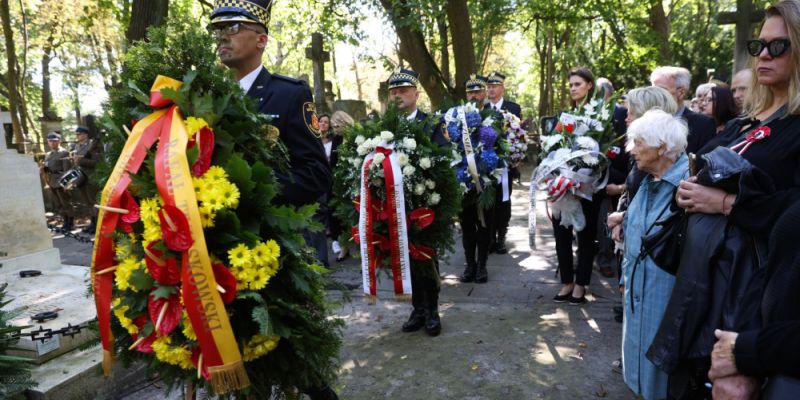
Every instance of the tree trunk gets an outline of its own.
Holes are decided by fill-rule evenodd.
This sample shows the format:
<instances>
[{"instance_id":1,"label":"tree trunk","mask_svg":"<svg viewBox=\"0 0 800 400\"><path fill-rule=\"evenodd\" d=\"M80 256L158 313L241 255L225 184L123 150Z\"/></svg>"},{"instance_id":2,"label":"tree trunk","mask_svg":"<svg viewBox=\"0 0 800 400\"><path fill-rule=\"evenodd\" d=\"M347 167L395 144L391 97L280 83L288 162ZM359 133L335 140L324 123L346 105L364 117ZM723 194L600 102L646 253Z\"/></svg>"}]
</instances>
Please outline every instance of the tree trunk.
<instances>
[{"instance_id":1,"label":"tree trunk","mask_svg":"<svg viewBox=\"0 0 800 400\"><path fill-rule=\"evenodd\" d=\"M649 21L651 26L658 36L659 40L659 49L662 65L668 65L672 63L672 55L669 41L671 30L671 23L669 18L666 14L661 0L655 0L649 11Z\"/></svg>"},{"instance_id":2,"label":"tree trunk","mask_svg":"<svg viewBox=\"0 0 800 400\"><path fill-rule=\"evenodd\" d=\"M42 94L41 105L42 115L47 118L52 118L54 115L52 108L52 94L50 82L50 64L52 57L52 48L50 45L46 45L43 50L41 62L42 80ZM52 43L52 34L51 36L47 43Z\"/></svg>"},{"instance_id":3,"label":"tree trunk","mask_svg":"<svg viewBox=\"0 0 800 400\"><path fill-rule=\"evenodd\" d=\"M441 52L441 62L440 62L443 78L447 87L452 85L452 76L450 70L450 64L449 41L447 22L445 13L441 12L437 18L437 26L440 40Z\"/></svg>"},{"instance_id":4,"label":"tree trunk","mask_svg":"<svg viewBox=\"0 0 800 400\"><path fill-rule=\"evenodd\" d=\"M352 63L353 61L352 67L355 74L355 78L357 89L358 100L363 100L363 93L362 82L358 72L357 58L355 54L356 53L352 53Z\"/></svg>"},{"instance_id":5,"label":"tree trunk","mask_svg":"<svg viewBox=\"0 0 800 400\"><path fill-rule=\"evenodd\" d=\"M2 19L2 24L4 33L7 61L7 72L9 99L9 110L12 121L12 126L18 152L24 153L24 140L20 118L19 111L20 106L17 88L18 88L18 79L16 66L17 62L13 37L13 33L11 29L10 18L9 4L8 0L0 0L0 19Z\"/></svg>"},{"instance_id":6,"label":"tree trunk","mask_svg":"<svg viewBox=\"0 0 800 400\"><path fill-rule=\"evenodd\" d=\"M447 86L439 69L426 45L424 35L405 22L403 18L412 11L405 0L379 0L389 16L395 28L400 44L399 52L404 59L408 60L412 69L420 74L420 83L428 95L434 108L438 106L448 93Z\"/></svg>"},{"instance_id":7,"label":"tree trunk","mask_svg":"<svg viewBox=\"0 0 800 400\"><path fill-rule=\"evenodd\" d=\"M465 88L465 83L469 75L477 72L473 38L468 8L467 4L467 0L449 0L446 5L448 20L452 38L453 50L453 54L455 62L455 82L454 99L463 99L466 97Z\"/></svg>"},{"instance_id":8,"label":"tree trunk","mask_svg":"<svg viewBox=\"0 0 800 400\"><path fill-rule=\"evenodd\" d=\"M166 18L168 13L169 4L169 0L133 0L130 21L126 35L127 43L133 43L134 41L146 39L146 32L148 27L153 26L158 26L162 25Z\"/></svg>"}]
</instances>

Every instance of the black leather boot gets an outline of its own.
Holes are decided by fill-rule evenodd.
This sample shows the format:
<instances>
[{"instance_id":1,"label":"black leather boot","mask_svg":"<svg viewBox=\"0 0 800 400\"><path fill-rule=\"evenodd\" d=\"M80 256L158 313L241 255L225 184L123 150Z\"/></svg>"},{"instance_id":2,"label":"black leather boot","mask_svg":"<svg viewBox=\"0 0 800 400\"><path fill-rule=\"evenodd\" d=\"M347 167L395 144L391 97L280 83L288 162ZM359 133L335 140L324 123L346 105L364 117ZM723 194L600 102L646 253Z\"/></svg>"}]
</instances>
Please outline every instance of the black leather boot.
<instances>
[{"instance_id":1,"label":"black leather boot","mask_svg":"<svg viewBox=\"0 0 800 400\"><path fill-rule=\"evenodd\" d=\"M65 216L64 218L64 222L61 228L62 232L66 233L70 231L74 228L74 217Z\"/></svg>"},{"instance_id":2,"label":"black leather boot","mask_svg":"<svg viewBox=\"0 0 800 400\"><path fill-rule=\"evenodd\" d=\"M465 249L466 266L464 272L459 278L460 282L466 283L474 281L477 267L475 256L475 251L474 246L470 249Z\"/></svg>"},{"instance_id":3,"label":"black leather boot","mask_svg":"<svg viewBox=\"0 0 800 400\"><path fill-rule=\"evenodd\" d=\"M90 220L90 225L86 227L81 231L84 233L89 233L94 234L96 229L97 216L93 216Z\"/></svg>"},{"instance_id":4,"label":"black leather boot","mask_svg":"<svg viewBox=\"0 0 800 400\"><path fill-rule=\"evenodd\" d=\"M505 244L507 229L503 228L498 230L497 235L497 239L494 246L494 252L497 254L507 254L508 251Z\"/></svg>"},{"instance_id":5,"label":"black leather boot","mask_svg":"<svg viewBox=\"0 0 800 400\"><path fill-rule=\"evenodd\" d=\"M425 295L419 290L414 290L412 293L412 301L413 309L407 321L403 324L402 329L403 332L413 332L418 330L425 326L426 320L426 310Z\"/></svg>"},{"instance_id":6,"label":"black leather boot","mask_svg":"<svg viewBox=\"0 0 800 400\"><path fill-rule=\"evenodd\" d=\"M475 283L487 283L488 281L488 272L486 266L486 262L484 261L478 263L475 278Z\"/></svg>"},{"instance_id":7,"label":"black leather boot","mask_svg":"<svg viewBox=\"0 0 800 400\"><path fill-rule=\"evenodd\" d=\"M438 336L441 331L441 322L438 310L438 291L436 287L432 287L427 289L426 298L427 312L425 322L425 330L428 335L433 336Z\"/></svg>"}]
</instances>

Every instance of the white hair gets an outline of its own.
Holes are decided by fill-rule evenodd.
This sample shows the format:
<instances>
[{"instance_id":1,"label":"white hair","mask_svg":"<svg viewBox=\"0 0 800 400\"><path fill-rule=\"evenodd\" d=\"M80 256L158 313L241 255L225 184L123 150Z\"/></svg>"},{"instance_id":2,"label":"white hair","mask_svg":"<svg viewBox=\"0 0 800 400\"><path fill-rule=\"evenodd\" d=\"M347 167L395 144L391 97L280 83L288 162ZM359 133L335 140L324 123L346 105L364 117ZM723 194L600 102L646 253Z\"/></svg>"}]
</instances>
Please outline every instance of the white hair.
<instances>
[{"instance_id":1,"label":"white hair","mask_svg":"<svg viewBox=\"0 0 800 400\"><path fill-rule=\"evenodd\" d=\"M690 72L686 68L671 66L663 66L655 69L651 74L650 78L651 84L658 78L663 76L672 79L676 88L683 88L687 92L689 91L691 76Z\"/></svg>"},{"instance_id":2,"label":"white hair","mask_svg":"<svg viewBox=\"0 0 800 400\"><path fill-rule=\"evenodd\" d=\"M634 146L634 141L638 139L645 143L648 147L657 148L663 145L666 149L664 156L669 158L675 161L685 151L687 144L688 128L686 122L682 119L659 109L653 109L646 112L639 118L633 121L628 128L626 150L630 152Z\"/></svg>"},{"instance_id":3,"label":"white hair","mask_svg":"<svg viewBox=\"0 0 800 400\"><path fill-rule=\"evenodd\" d=\"M699 98L705 96L712 88L717 86L716 83L710 82L706 83L704 83L697 86L695 93L695 97Z\"/></svg>"}]
</instances>

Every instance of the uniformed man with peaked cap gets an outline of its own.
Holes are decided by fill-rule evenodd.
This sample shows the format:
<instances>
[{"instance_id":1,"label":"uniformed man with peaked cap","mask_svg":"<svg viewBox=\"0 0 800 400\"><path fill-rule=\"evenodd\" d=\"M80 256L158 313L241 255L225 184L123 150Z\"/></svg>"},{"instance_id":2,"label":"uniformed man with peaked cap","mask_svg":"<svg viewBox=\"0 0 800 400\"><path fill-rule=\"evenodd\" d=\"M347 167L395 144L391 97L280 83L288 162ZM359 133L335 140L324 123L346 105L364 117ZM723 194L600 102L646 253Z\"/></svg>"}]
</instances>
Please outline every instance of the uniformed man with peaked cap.
<instances>
[{"instance_id":1,"label":"uniformed man with peaked cap","mask_svg":"<svg viewBox=\"0 0 800 400\"><path fill-rule=\"evenodd\" d=\"M278 130L280 139L287 147L290 159L290 170L286 172L275 170L276 177L282 185L275 202L300 206L317 202L327 192L331 182L331 173L325 153L319 137L315 108L310 89L306 84L298 80L269 72L262 64L262 56L267 44L269 24L273 0L216 0L209 30L217 41L217 53L222 63L232 69L242 89L255 101L258 111L271 117L271 125ZM320 388L303 388L312 400L338 400L338 395L328 386Z\"/></svg>"},{"instance_id":2,"label":"uniformed man with peaked cap","mask_svg":"<svg viewBox=\"0 0 800 400\"><path fill-rule=\"evenodd\" d=\"M291 170L287 173L275 170L275 174L282 186L281 191L276 199L277 203L288 203L299 206L316 202L326 193L331 181L331 173L323 147L319 138L315 107L309 87L299 80L269 72L262 64L262 56L268 40L268 30L273 0L217 0L211 16L210 32L217 40L217 53L222 63L232 69L243 90L255 101L258 111L272 117L271 125L278 129L280 139L289 151Z\"/></svg>"},{"instance_id":3,"label":"uniformed man with peaked cap","mask_svg":"<svg viewBox=\"0 0 800 400\"><path fill-rule=\"evenodd\" d=\"M438 311L438 296L440 288L438 260L434 258L432 268L426 269L422 267L411 269L412 291L412 301L413 311L402 327L403 332L413 332L425 328L426 333L432 336L438 336L441 331L441 323ZM417 103L419 96L419 74L413 70L400 68L391 74L387 81L390 99L395 101L400 111L406 113L407 120L414 120L426 123L425 129L429 131L428 115L417 108ZM435 129L430 140L442 146L449 144L449 140L443 136L440 129Z\"/></svg>"}]
</instances>

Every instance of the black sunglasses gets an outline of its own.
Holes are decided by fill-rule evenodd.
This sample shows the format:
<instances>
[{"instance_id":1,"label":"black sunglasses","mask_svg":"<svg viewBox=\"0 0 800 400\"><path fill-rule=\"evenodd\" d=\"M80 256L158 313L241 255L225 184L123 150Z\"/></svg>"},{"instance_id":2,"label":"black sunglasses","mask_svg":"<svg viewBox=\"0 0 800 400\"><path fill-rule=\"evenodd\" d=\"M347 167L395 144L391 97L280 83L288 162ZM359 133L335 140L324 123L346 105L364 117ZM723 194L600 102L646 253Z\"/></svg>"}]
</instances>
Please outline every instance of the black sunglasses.
<instances>
[{"instance_id":1,"label":"black sunglasses","mask_svg":"<svg viewBox=\"0 0 800 400\"><path fill-rule=\"evenodd\" d=\"M782 55L790 48L790 39L780 38L782 39L775 39L769 42L760 39L756 40L749 40L746 44L748 53L754 57L758 57L762 52L766 48L770 56L774 58L780 57Z\"/></svg>"}]
</instances>

